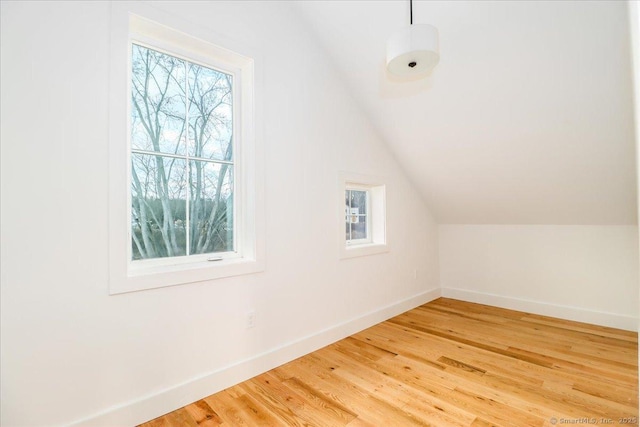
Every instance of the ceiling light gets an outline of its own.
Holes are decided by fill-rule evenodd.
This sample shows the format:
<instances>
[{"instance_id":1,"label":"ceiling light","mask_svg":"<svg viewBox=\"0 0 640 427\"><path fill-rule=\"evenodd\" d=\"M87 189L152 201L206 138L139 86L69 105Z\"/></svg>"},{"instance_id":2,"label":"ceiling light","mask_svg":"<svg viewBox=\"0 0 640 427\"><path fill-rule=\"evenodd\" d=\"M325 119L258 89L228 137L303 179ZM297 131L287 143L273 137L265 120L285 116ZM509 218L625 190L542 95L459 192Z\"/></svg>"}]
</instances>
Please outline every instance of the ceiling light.
<instances>
[{"instance_id":1,"label":"ceiling light","mask_svg":"<svg viewBox=\"0 0 640 427\"><path fill-rule=\"evenodd\" d=\"M413 24L412 0L410 0L410 25L390 37L387 43L386 52L387 67L388 71L396 75L403 76L413 76L426 75L439 63L439 39L438 30L433 26L426 24Z\"/></svg>"}]
</instances>

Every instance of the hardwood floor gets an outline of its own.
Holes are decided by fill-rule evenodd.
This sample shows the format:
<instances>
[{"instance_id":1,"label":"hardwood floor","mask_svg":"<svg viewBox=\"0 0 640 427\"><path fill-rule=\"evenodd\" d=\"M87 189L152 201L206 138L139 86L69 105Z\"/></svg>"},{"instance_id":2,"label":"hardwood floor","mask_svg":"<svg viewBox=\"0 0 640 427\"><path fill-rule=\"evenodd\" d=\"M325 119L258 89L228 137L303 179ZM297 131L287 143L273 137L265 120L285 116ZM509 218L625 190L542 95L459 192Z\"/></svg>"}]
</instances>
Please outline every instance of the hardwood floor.
<instances>
[{"instance_id":1,"label":"hardwood floor","mask_svg":"<svg viewBox=\"0 0 640 427\"><path fill-rule=\"evenodd\" d=\"M638 409L637 333L440 298L247 381L144 424L145 427L172 426L377 426L540 426L563 425L637 425Z\"/></svg>"}]
</instances>

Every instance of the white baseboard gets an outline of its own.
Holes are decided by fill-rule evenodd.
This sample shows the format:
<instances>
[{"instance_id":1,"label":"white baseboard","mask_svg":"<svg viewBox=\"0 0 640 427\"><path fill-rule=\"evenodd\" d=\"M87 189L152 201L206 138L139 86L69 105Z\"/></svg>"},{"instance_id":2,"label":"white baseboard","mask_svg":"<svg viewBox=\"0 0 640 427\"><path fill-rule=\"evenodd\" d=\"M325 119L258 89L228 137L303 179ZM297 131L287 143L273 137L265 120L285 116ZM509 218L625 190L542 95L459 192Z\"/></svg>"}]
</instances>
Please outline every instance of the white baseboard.
<instances>
[{"instance_id":1,"label":"white baseboard","mask_svg":"<svg viewBox=\"0 0 640 427\"><path fill-rule=\"evenodd\" d=\"M528 300L460 289L450 288L441 288L441 293L442 297L450 298L531 313L559 318L621 329L632 331L638 331L638 318L631 316L621 315L613 313L602 312L575 307L558 305L544 302Z\"/></svg>"},{"instance_id":2,"label":"white baseboard","mask_svg":"<svg viewBox=\"0 0 640 427\"><path fill-rule=\"evenodd\" d=\"M238 362L156 393L110 408L100 413L73 423L71 427L95 427L121 425L137 425L167 413L241 382L351 335L390 318L440 297L440 289L433 289L411 297L318 332L314 334L286 344L250 358Z\"/></svg>"}]
</instances>

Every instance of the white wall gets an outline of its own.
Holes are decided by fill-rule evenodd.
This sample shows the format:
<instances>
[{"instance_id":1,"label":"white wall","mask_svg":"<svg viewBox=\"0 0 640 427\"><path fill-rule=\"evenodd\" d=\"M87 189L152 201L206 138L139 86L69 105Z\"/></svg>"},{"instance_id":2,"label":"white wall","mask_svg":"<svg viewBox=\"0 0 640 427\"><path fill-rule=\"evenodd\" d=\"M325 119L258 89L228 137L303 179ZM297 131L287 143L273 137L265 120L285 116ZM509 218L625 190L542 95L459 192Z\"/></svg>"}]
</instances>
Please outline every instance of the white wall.
<instances>
[{"instance_id":1,"label":"white wall","mask_svg":"<svg viewBox=\"0 0 640 427\"><path fill-rule=\"evenodd\" d=\"M382 49L390 36L407 24L409 1L345 1L307 0L298 2L362 104L425 199L439 222L465 224L636 224L636 192L627 5L621 1L414 1L414 22L433 24L440 32L440 61L429 78L400 83L386 79Z\"/></svg>"},{"instance_id":2,"label":"white wall","mask_svg":"<svg viewBox=\"0 0 640 427\"><path fill-rule=\"evenodd\" d=\"M109 3L108 2L1 2L1 179L2 261L1 282L1 422L3 426L61 425L77 422L88 425L131 425L159 415L428 300L437 294L437 230L427 209L348 94L327 59L286 2L243 2L161 3L157 6L201 26L208 26L225 37L253 46L262 56L264 129L260 129L265 146L266 236L267 268L263 273L115 296L108 296L107 230L109 51ZM387 177L388 229L390 253L339 261L336 226L336 184L340 170ZM244 329L247 310L256 309L256 328Z\"/></svg>"},{"instance_id":3,"label":"white wall","mask_svg":"<svg viewBox=\"0 0 640 427\"><path fill-rule=\"evenodd\" d=\"M637 169L640 164L640 9L637 1L629 1L627 5L629 14L629 20L631 47L632 61L634 96L634 111L636 162L636 172L637 188L640 189L640 170ZM640 203L637 204L638 214L638 218L640 221ZM640 352L638 356L639 365L640 367ZM640 331L640 322L638 325L638 331ZM640 395L639 397L639 407L640 405ZM640 286L640 280L637 285ZM640 307L637 309L640 311Z\"/></svg>"},{"instance_id":4,"label":"white wall","mask_svg":"<svg viewBox=\"0 0 640 427\"><path fill-rule=\"evenodd\" d=\"M503 307L632 330L638 330L638 228L634 226L566 226L544 225L439 225L440 279L443 295Z\"/></svg>"}]
</instances>

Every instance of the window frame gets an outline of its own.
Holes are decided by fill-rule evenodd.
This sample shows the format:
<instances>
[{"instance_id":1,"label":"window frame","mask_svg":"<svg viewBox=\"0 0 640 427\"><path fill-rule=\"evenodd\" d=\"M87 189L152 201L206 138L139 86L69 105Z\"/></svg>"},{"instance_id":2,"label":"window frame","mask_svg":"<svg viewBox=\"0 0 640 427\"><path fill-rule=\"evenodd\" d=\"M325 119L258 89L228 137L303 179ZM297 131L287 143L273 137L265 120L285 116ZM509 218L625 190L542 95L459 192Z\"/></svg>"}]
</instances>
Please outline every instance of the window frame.
<instances>
[{"instance_id":1,"label":"window frame","mask_svg":"<svg viewBox=\"0 0 640 427\"><path fill-rule=\"evenodd\" d=\"M149 5L130 2L113 2L111 17L109 169L109 294L116 294L203 281L264 271L264 228L262 163L257 160L262 158L262 146L256 141L257 111L255 92L259 84L255 74L256 56L247 48ZM131 54L132 42L197 64L233 75L234 153L234 252L200 254L132 261L131 218L131 145L130 138Z\"/></svg>"},{"instance_id":2,"label":"window frame","mask_svg":"<svg viewBox=\"0 0 640 427\"><path fill-rule=\"evenodd\" d=\"M386 208L386 178L343 171L339 173L338 190L340 195L339 224L340 235L339 242L339 258L344 259L385 253L390 251L387 233ZM349 243L345 231L345 191L350 189L361 191L366 191L368 196L367 204L368 218L368 238Z\"/></svg>"}]
</instances>

